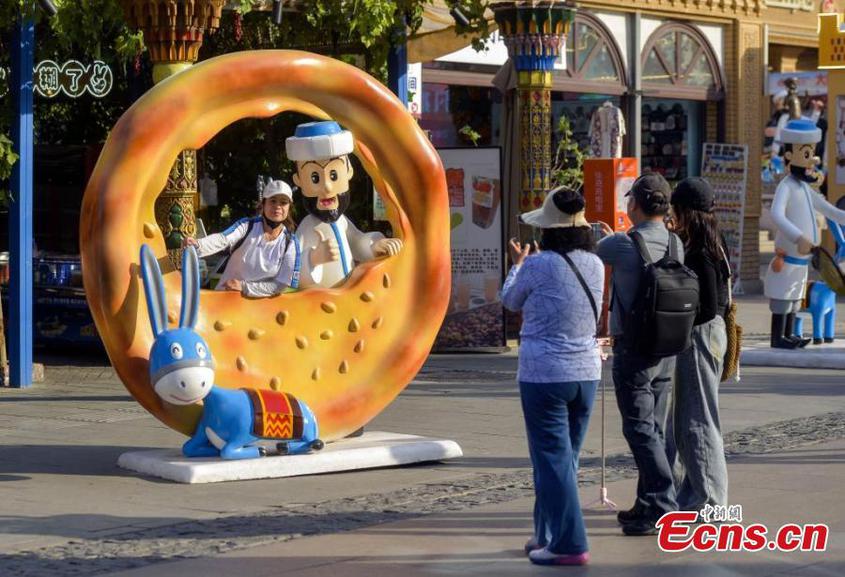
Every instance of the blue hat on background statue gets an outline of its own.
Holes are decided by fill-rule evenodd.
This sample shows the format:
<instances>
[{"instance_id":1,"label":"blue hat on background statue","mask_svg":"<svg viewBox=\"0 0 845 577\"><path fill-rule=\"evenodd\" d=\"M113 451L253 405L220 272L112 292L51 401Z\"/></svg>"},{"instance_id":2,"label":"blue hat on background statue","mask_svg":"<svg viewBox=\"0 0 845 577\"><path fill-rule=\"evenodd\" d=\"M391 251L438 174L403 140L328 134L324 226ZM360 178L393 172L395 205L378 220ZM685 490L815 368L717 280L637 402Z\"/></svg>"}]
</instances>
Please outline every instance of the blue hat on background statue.
<instances>
[{"instance_id":1,"label":"blue hat on background statue","mask_svg":"<svg viewBox=\"0 0 845 577\"><path fill-rule=\"evenodd\" d=\"M783 144L818 144L822 139L822 132L811 119L804 118L799 119L790 120L781 131L780 139Z\"/></svg>"},{"instance_id":2,"label":"blue hat on background statue","mask_svg":"<svg viewBox=\"0 0 845 577\"><path fill-rule=\"evenodd\" d=\"M296 127L295 135L286 139L286 152L289 159L293 161L325 160L342 156L352 153L354 149L354 143L352 133L342 129L336 121L320 121L302 124Z\"/></svg>"}]
</instances>

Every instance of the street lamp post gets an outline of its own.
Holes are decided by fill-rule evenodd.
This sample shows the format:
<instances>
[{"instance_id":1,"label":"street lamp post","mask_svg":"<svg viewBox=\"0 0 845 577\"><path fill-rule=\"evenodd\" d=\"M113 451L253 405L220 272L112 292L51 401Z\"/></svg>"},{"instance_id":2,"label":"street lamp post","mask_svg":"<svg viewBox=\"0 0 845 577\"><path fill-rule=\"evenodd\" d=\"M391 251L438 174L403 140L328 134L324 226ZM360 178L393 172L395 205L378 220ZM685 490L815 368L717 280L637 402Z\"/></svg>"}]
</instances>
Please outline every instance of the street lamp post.
<instances>
[{"instance_id":1,"label":"street lamp post","mask_svg":"<svg viewBox=\"0 0 845 577\"><path fill-rule=\"evenodd\" d=\"M12 168L9 237L10 260L9 264L10 278L8 338L9 348L9 383L13 388L31 387L33 374L33 166L33 73L35 36L34 31L35 2L27 2L21 8L13 29L11 68L11 89L13 104L12 140L14 152L19 158ZM58 10L51 0L36 0L38 4L48 17L54 16ZM6 367L0 368L0 375L5 375Z\"/></svg>"},{"instance_id":2,"label":"street lamp post","mask_svg":"<svg viewBox=\"0 0 845 577\"><path fill-rule=\"evenodd\" d=\"M197 61L204 34L218 28L225 0L172 0L166 3L155 0L120 0L130 27L142 30L153 66L153 81L157 83L189 67ZM167 183L156 201L155 208L156 221L163 234L167 250L172 262L178 267L181 261L180 250L183 238L196 236L196 220L195 211L198 207L196 150L186 149L180 153L171 169Z\"/></svg>"},{"instance_id":3,"label":"street lamp post","mask_svg":"<svg viewBox=\"0 0 845 577\"><path fill-rule=\"evenodd\" d=\"M14 116L12 127L13 151L20 157L13 167L11 181L12 199L10 205L10 266L9 321L8 325L9 341L9 385L18 388L31 386L33 365L33 150L33 93L34 25L32 13L24 9L15 24L12 44L11 75L11 88Z\"/></svg>"},{"instance_id":4,"label":"street lamp post","mask_svg":"<svg viewBox=\"0 0 845 577\"><path fill-rule=\"evenodd\" d=\"M399 99L407 107L408 93L407 85L408 79L407 40L406 21L403 16L400 20L401 24L396 29L389 50L387 59L388 73L388 87Z\"/></svg>"},{"instance_id":5,"label":"street lamp post","mask_svg":"<svg viewBox=\"0 0 845 577\"><path fill-rule=\"evenodd\" d=\"M518 87L520 114L521 191L519 201L519 210L525 212L540 207L551 184L552 161L551 156L551 92L554 64L562 52L568 32L576 10L570 3L551 1L520 1L499 3L492 6L499 29L518 74Z\"/></svg>"}]
</instances>

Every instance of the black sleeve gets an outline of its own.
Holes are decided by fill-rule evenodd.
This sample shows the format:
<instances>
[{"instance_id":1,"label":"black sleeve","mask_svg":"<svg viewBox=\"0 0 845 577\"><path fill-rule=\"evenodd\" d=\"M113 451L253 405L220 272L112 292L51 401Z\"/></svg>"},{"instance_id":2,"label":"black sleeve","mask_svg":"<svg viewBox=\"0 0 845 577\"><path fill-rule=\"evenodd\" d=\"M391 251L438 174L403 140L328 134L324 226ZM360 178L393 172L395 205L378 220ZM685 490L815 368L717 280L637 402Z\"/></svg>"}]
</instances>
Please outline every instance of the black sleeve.
<instances>
[{"instance_id":1,"label":"black sleeve","mask_svg":"<svg viewBox=\"0 0 845 577\"><path fill-rule=\"evenodd\" d=\"M715 265L710 260L700 253L689 254L687 260L686 265L695 272L699 279L700 295L700 305L698 314L696 318L696 324L702 324L711 320L717 315L718 309L718 289L719 275Z\"/></svg>"}]
</instances>

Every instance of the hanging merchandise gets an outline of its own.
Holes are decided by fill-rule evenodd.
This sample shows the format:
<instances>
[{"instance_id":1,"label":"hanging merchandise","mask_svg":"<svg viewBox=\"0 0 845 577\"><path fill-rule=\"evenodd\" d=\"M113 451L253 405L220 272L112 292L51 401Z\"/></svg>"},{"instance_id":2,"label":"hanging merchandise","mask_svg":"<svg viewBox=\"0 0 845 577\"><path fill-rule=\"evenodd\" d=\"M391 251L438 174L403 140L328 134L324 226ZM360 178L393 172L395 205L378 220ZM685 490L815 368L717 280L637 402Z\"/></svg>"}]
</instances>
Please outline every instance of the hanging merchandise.
<instances>
[{"instance_id":1,"label":"hanging merchandise","mask_svg":"<svg viewBox=\"0 0 845 577\"><path fill-rule=\"evenodd\" d=\"M704 143L703 147L701 177L708 181L716 194L714 211L719 222L719 226L725 240L732 271L732 278L736 279L732 289L735 294L743 294L740 282L740 273L742 254L743 229L745 210L746 186L748 175L748 149L746 145L721 144L717 143Z\"/></svg>"},{"instance_id":2,"label":"hanging merchandise","mask_svg":"<svg viewBox=\"0 0 845 577\"><path fill-rule=\"evenodd\" d=\"M594 111L591 119L589 132L590 140L590 154L596 158L622 158L623 138L626 133L625 121L622 111L610 101L606 101Z\"/></svg>"}]
</instances>

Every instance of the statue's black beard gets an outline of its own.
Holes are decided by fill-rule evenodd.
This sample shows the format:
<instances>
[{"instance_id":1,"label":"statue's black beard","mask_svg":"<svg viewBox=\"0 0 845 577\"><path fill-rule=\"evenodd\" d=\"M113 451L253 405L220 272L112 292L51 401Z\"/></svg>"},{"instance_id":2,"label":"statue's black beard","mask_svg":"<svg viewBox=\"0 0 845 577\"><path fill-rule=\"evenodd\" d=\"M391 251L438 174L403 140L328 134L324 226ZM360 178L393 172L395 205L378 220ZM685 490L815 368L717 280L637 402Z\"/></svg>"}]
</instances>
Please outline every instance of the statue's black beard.
<instances>
[{"instance_id":1,"label":"statue's black beard","mask_svg":"<svg viewBox=\"0 0 845 577\"><path fill-rule=\"evenodd\" d=\"M801 181L809 183L815 183L818 177L811 175L809 175L806 168L792 165L790 165L789 169L791 174L796 178Z\"/></svg>"},{"instance_id":2,"label":"statue's black beard","mask_svg":"<svg viewBox=\"0 0 845 577\"><path fill-rule=\"evenodd\" d=\"M307 212L325 223L332 223L337 221L345 212L348 208L350 201L350 194L346 192L337 195L338 203L338 208L331 210L322 210L317 207L318 197L310 197L302 196L304 206Z\"/></svg>"}]
</instances>

